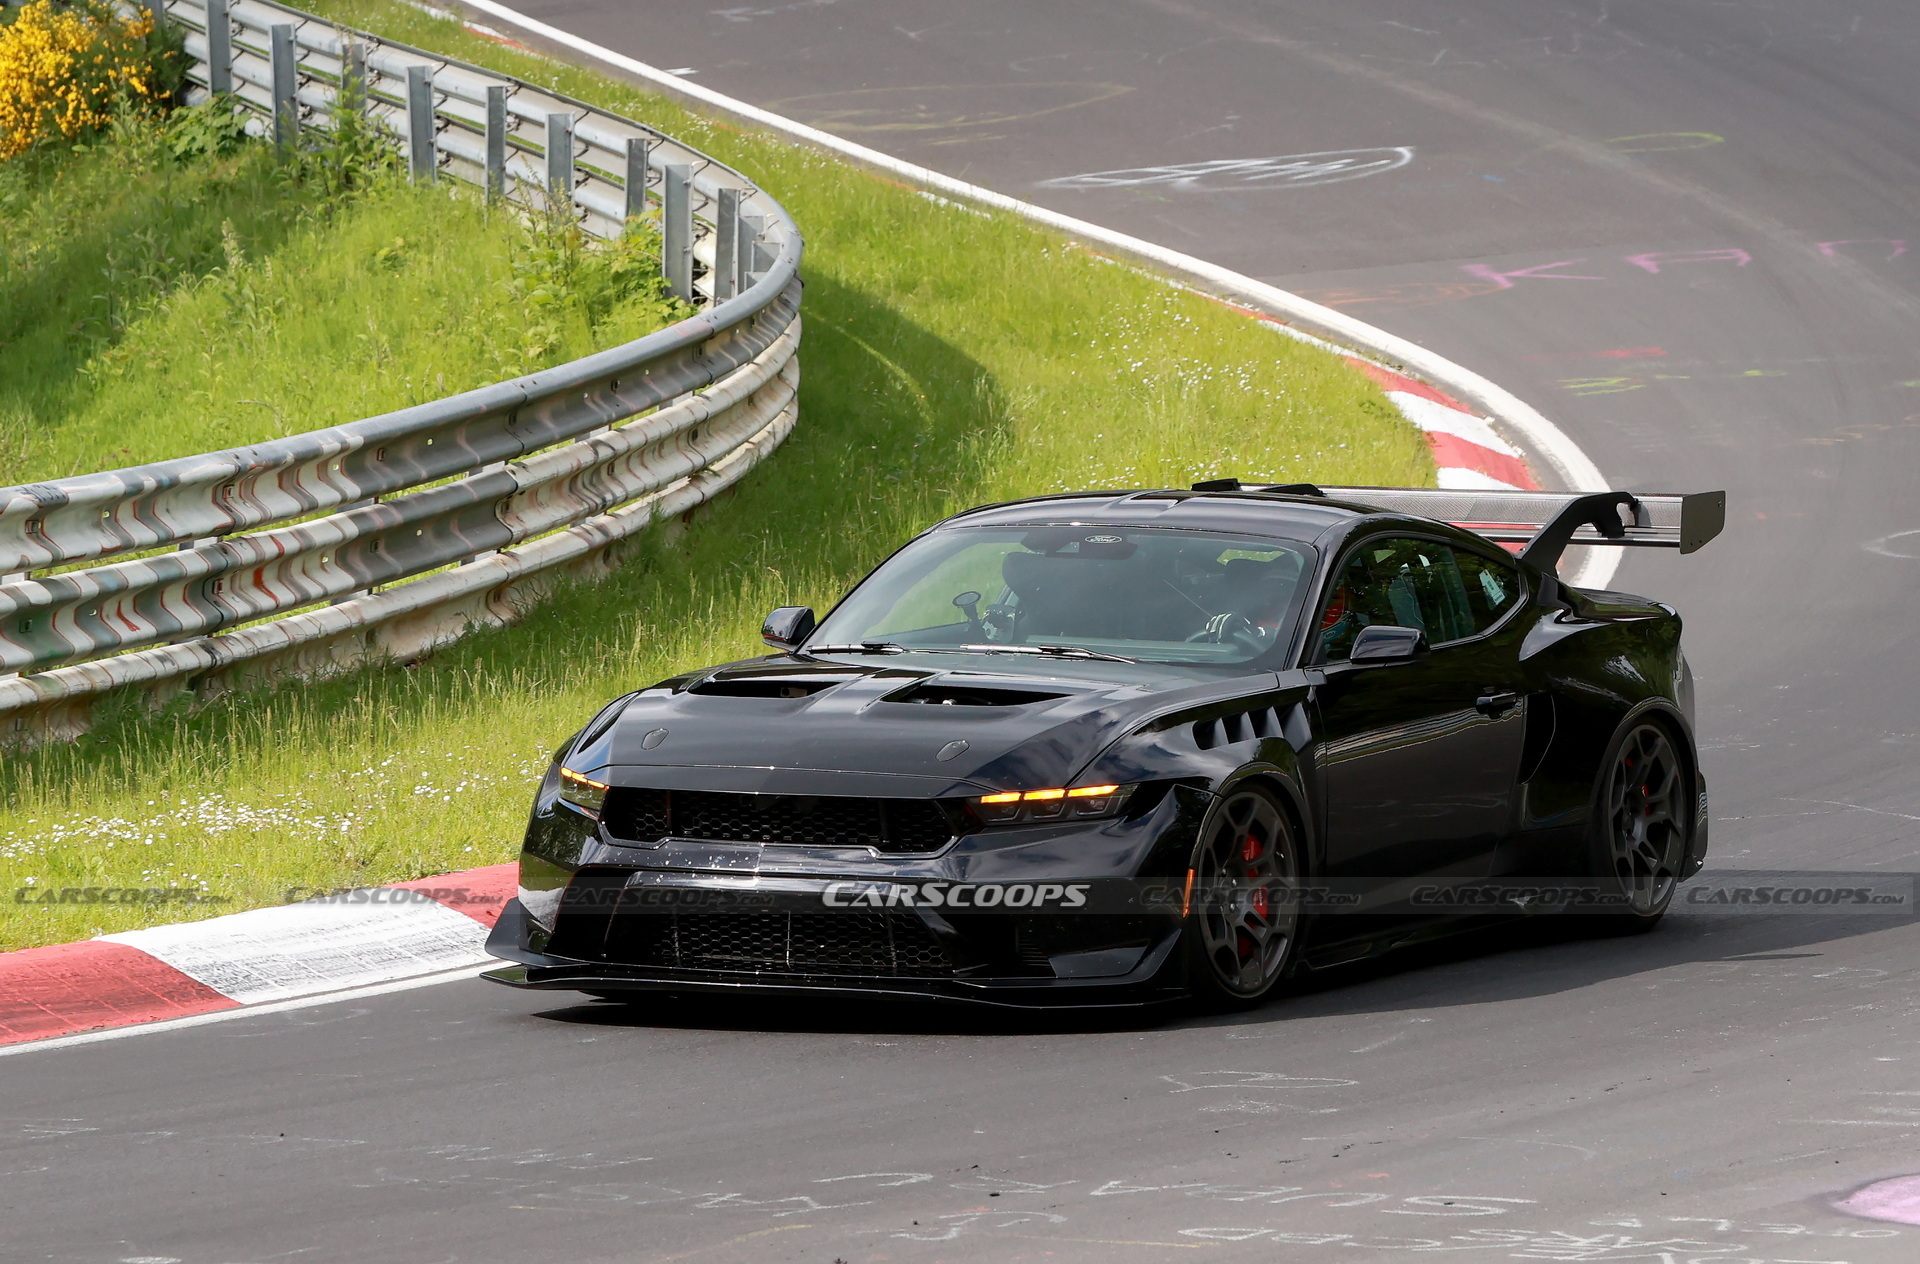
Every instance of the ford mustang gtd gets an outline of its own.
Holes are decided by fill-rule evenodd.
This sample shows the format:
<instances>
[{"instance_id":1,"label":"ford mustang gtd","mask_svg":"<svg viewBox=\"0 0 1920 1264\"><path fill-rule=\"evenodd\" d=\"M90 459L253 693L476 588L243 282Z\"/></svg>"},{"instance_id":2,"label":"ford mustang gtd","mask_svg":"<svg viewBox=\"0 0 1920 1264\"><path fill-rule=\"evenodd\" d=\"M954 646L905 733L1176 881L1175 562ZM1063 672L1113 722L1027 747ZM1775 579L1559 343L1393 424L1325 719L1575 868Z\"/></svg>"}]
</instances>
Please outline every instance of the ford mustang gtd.
<instances>
[{"instance_id":1,"label":"ford mustang gtd","mask_svg":"<svg viewBox=\"0 0 1920 1264\"><path fill-rule=\"evenodd\" d=\"M881 993L1007 1004L1125 1005L1191 995L1220 1006L1256 1002L1294 971L1380 952L1505 912L1589 911L1619 930L1651 927L1703 860L1708 816L1692 731L1692 685L1673 608L1638 596L1570 588L1555 572L1569 544L1700 547L1721 530L1725 497L1255 486L1223 478L1185 490L1058 495L971 510L928 529L886 560L819 622L808 608L774 610L762 631L772 655L692 672L615 699L561 747L537 793L520 863L520 887L490 939L497 982L634 1000L646 993L745 989Z\"/></svg>"}]
</instances>

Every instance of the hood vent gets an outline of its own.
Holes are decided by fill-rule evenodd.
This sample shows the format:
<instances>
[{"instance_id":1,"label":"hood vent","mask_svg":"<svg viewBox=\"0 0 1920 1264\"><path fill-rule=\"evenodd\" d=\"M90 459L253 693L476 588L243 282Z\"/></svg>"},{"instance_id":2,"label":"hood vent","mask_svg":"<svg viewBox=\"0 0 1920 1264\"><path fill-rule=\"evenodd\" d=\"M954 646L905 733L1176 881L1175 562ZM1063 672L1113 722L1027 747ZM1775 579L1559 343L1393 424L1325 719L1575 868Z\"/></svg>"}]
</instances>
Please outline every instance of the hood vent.
<instances>
[{"instance_id":1,"label":"hood vent","mask_svg":"<svg viewBox=\"0 0 1920 1264\"><path fill-rule=\"evenodd\" d=\"M835 678L715 678L695 686L687 692L697 695L748 698L794 699L804 698L846 682L857 677Z\"/></svg>"},{"instance_id":2,"label":"hood vent","mask_svg":"<svg viewBox=\"0 0 1920 1264\"><path fill-rule=\"evenodd\" d=\"M1003 707L1027 705L1068 696L1064 693L1024 689L963 685L936 682L916 686L888 696L888 702L916 704L985 707Z\"/></svg>"},{"instance_id":3,"label":"hood vent","mask_svg":"<svg viewBox=\"0 0 1920 1264\"><path fill-rule=\"evenodd\" d=\"M1282 733L1282 718L1276 708L1266 707L1196 722L1193 726L1193 733L1196 744L1203 750L1254 740L1279 737Z\"/></svg>"}]
</instances>

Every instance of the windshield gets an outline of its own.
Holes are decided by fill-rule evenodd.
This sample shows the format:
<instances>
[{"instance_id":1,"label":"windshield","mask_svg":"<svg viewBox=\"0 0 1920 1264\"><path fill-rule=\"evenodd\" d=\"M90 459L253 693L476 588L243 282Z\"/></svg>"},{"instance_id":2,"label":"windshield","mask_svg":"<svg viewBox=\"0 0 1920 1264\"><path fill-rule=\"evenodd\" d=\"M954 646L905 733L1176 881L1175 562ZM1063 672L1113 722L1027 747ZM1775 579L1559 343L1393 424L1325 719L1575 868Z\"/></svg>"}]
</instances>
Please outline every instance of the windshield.
<instances>
[{"instance_id":1,"label":"windshield","mask_svg":"<svg viewBox=\"0 0 1920 1264\"><path fill-rule=\"evenodd\" d=\"M1249 662L1288 639L1311 551L1305 544L1205 532L1078 525L1031 528L966 528L938 531L913 542L872 573L808 638L810 647L885 642L908 649L1032 652L1044 647L1155 662L1231 664Z\"/></svg>"}]
</instances>

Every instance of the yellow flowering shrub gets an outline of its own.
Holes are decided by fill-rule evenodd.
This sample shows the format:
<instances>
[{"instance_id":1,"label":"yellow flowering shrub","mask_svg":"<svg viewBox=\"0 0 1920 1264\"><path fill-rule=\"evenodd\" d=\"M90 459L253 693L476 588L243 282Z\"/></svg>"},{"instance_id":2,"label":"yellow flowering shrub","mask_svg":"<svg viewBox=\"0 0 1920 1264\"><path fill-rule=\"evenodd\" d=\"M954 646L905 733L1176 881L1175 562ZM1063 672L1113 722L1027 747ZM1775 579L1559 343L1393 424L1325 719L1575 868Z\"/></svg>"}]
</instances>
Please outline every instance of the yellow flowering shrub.
<instances>
[{"instance_id":1,"label":"yellow flowering shrub","mask_svg":"<svg viewBox=\"0 0 1920 1264\"><path fill-rule=\"evenodd\" d=\"M147 41L154 28L149 14L123 18L98 1L59 7L51 0L31 0L13 21L0 26L0 161L17 156L39 143L57 138L72 139L105 125L120 100L150 100L156 93Z\"/></svg>"}]
</instances>

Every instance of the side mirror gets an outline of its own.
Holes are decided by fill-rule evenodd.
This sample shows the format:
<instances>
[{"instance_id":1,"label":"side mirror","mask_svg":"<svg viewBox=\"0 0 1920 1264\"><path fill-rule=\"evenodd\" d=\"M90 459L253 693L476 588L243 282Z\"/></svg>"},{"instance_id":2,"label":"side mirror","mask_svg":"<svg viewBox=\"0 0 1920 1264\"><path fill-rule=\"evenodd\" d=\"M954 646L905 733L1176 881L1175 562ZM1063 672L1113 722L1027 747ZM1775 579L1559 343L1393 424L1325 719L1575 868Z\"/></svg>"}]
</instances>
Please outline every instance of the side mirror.
<instances>
[{"instance_id":1,"label":"side mirror","mask_svg":"<svg viewBox=\"0 0 1920 1264\"><path fill-rule=\"evenodd\" d=\"M817 622L814 611L808 607L782 607L772 611L764 620L761 635L764 642L775 649L790 650L798 646L814 629Z\"/></svg>"},{"instance_id":2,"label":"side mirror","mask_svg":"<svg viewBox=\"0 0 1920 1264\"><path fill-rule=\"evenodd\" d=\"M1426 656L1430 649L1424 631L1402 626L1376 625L1361 629L1350 650L1348 661L1355 665L1385 665L1410 662Z\"/></svg>"}]
</instances>

